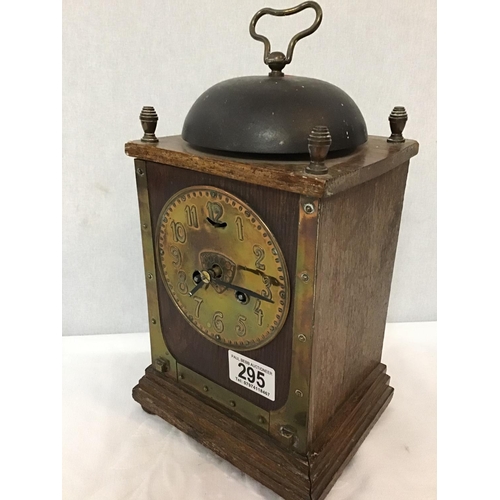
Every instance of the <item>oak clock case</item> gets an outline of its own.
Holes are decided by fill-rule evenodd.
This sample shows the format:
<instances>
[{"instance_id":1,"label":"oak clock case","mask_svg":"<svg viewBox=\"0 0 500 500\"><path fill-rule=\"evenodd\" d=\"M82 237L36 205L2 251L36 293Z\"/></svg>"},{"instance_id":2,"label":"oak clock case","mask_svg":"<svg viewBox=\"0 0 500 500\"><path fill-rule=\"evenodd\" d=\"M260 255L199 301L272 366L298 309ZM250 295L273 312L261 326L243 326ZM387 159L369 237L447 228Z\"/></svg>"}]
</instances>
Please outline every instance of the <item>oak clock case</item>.
<instances>
[{"instance_id":1,"label":"oak clock case","mask_svg":"<svg viewBox=\"0 0 500 500\"><path fill-rule=\"evenodd\" d=\"M146 105L139 116L144 132L143 139L126 143L125 150L135 161L148 305L152 362L132 393L145 411L161 417L288 500L323 499L391 400L393 392L381 358L390 289L409 161L418 151L418 143L402 136L408 116L403 106L395 107L389 117L390 137L368 136L364 118L354 101L337 86L313 78L285 75L283 69L291 62L297 42L317 30L324 14L316 2L308 1L287 10L261 9L250 22L250 36L264 44L264 60L270 70L268 76L240 77L218 83L201 95L186 116L181 136L155 137L158 116L154 108ZM313 24L292 38L285 53L272 51L270 41L257 31L257 23L263 15L286 16L311 8L316 14Z\"/></svg>"}]
</instances>

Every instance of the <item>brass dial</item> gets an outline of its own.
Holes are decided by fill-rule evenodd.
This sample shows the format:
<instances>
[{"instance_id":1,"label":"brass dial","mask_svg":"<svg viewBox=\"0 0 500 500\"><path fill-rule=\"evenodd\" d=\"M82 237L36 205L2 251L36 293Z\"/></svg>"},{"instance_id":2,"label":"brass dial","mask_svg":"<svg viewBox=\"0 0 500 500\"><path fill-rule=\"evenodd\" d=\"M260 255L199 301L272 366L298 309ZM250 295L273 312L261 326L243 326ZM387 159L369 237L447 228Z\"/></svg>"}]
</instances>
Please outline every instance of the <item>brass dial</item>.
<instances>
[{"instance_id":1,"label":"brass dial","mask_svg":"<svg viewBox=\"0 0 500 500\"><path fill-rule=\"evenodd\" d=\"M230 193L211 186L195 186L179 191L167 201L160 214L156 238L157 256L164 284L171 298L186 320L201 334L218 345L235 350L251 350L261 347L269 342L278 334L286 319L290 302L290 286L285 260L276 240L259 216L245 203Z\"/></svg>"}]
</instances>

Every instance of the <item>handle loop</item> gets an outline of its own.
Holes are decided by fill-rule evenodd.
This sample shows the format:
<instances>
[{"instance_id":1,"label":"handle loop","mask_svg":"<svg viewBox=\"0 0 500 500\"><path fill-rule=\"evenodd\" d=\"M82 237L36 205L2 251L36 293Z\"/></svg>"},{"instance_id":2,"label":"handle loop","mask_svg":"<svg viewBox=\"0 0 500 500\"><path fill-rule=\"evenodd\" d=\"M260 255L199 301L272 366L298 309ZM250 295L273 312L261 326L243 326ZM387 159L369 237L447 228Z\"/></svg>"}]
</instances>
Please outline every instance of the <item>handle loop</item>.
<instances>
[{"instance_id":1,"label":"handle loop","mask_svg":"<svg viewBox=\"0 0 500 500\"><path fill-rule=\"evenodd\" d=\"M260 41L264 44L264 62L269 66L272 71L269 76L283 76L282 69L291 62L296 43L301 39L315 32L321 24L323 15L322 9L318 3L314 1L306 1L292 8L280 10L269 8L264 8L260 10L255 14L250 23L250 34L255 40ZM301 12L307 8L311 8L315 10L316 14L316 18L311 26L297 34L290 40L287 51L286 56L281 52L271 52L271 45L269 39L263 35L257 33L255 28L258 20L263 16L267 14L280 17L287 16Z\"/></svg>"}]
</instances>

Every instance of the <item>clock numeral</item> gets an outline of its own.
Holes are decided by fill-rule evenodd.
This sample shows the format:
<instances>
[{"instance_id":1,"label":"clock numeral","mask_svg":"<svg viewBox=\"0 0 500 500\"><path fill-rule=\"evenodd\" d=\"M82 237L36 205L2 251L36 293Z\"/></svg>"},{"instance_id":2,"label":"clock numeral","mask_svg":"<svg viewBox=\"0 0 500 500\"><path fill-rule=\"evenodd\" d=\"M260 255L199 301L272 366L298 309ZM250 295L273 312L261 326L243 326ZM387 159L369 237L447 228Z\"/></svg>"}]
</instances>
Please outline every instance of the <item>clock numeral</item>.
<instances>
[{"instance_id":1,"label":"clock numeral","mask_svg":"<svg viewBox=\"0 0 500 500\"><path fill-rule=\"evenodd\" d=\"M238 318L238 322L235 327L236 332L239 337L241 337L245 336L247 331L245 323L247 319L245 316L241 315Z\"/></svg>"},{"instance_id":2,"label":"clock numeral","mask_svg":"<svg viewBox=\"0 0 500 500\"><path fill-rule=\"evenodd\" d=\"M187 278L187 277L186 273L182 270L181 270L177 272L178 277L178 281L179 279L177 286L180 293L184 295L188 294L188 286L186 282Z\"/></svg>"},{"instance_id":3,"label":"clock numeral","mask_svg":"<svg viewBox=\"0 0 500 500\"><path fill-rule=\"evenodd\" d=\"M237 232L238 238L240 241L244 241L243 224L242 218L239 216L237 216L236 219Z\"/></svg>"},{"instance_id":4,"label":"clock numeral","mask_svg":"<svg viewBox=\"0 0 500 500\"><path fill-rule=\"evenodd\" d=\"M195 316L199 319L200 307L203 301L203 299L199 297L195 296L193 298L197 303L195 309Z\"/></svg>"},{"instance_id":5,"label":"clock numeral","mask_svg":"<svg viewBox=\"0 0 500 500\"><path fill-rule=\"evenodd\" d=\"M186 231L182 223L173 221L172 220L171 225L173 236L173 238L175 242L184 243L186 242Z\"/></svg>"},{"instance_id":6,"label":"clock numeral","mask_svg":"<svg viewBox=\"0 0 500 500\"><path fill-rule=\"evenodd\" d=\"M269 276L263 274L262 279L264 284L266 288L266 289L261 292L264 297L269 299L272 300L271 284L271 280Z\"/></svg>"},{"instance_id":7,"label":"clock numeral","mask_svg":"<svg viewBox=\"0 0 500 500\"><path fill-rule=\"evenodd\" d=\"M185 207L186 219L187 223L189 227L199 228L198 222L197 207L194 205L188 205Z\"/></svg>"},{"instance_id":8,"label":"clock numeral","mask_svg":"<svg viewBox=\"0 0 500 500\"><path fill-rule=\"evenodd\" d=\"M210 219L215 222L219 222L223 214L223 208L221 204L217 202L210 202L210 201L206 204Z\"/></svg>"},{"instance_id":9,"label":"clock numeral","mask_svg":"<svg viewBox=\"0 0 500 500\"><path fill-rule=\"evenodd\" d=\"M253 250L254 255L256 256L255 267L260 270L264 271L265 269L265 265L261 263L265 257L265 251L258 245L254 245Z\"/></svg>"},{"instance_id":10,"label":"clock numeral","mask_svg":"<svg viewBox=\"0 0 500 500\"><path fill-rule=\"evenodd\" d=\"M256 315L257 315L258 321L258 325L261 326L262 326L263 322L263 312L260 308L261 304L261 300L259 299L257 299L253 310Z\"/></svg>"},{"instance_id":11,"label":"clock numeral","mask_svg":"<svg viewBox=\"0 0 500 500\"><path fill-rule=\"evenodd\" d=\"M224 325L222 321L223 317L223 313L219 311L216 311L213 316L212 322L214 328L218 333L222 333L224 330Z\"/></svg>"},{"instance_id":12,"label":"clock numeral","mask_svg":"<svg viewBox=\"0 0 500 500\"><path fill-rule=\"evenodd\" d=\"M175 259L171 262L175 267L179 267L181 265L182 261L182 255L178 248L174 246L170 246L170 253L173 257Z\"/></svg>"}]
</instances>

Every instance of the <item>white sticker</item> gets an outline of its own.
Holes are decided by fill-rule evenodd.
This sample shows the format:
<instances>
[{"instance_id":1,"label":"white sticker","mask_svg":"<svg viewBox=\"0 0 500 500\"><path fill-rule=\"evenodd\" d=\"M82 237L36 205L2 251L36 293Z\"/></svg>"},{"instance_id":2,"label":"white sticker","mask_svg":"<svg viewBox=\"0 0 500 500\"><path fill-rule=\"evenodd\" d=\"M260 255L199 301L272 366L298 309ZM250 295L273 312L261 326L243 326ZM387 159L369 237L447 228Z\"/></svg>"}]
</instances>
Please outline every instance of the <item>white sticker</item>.
<instances>
[{"instance_id":1,"label":"white sticker","mask_svg":"<svg viewBox=\"0 0 500 500\"><path fill-rule=\"evenodd\" d=\"M254 360L234 351L228 350L229 362L229 378L233 381L243 386L252 391L257 393L270 400L275 402L275 373L274 369L266 366Z\"/></svg>"}]
</instances>

